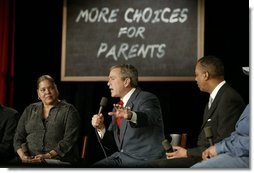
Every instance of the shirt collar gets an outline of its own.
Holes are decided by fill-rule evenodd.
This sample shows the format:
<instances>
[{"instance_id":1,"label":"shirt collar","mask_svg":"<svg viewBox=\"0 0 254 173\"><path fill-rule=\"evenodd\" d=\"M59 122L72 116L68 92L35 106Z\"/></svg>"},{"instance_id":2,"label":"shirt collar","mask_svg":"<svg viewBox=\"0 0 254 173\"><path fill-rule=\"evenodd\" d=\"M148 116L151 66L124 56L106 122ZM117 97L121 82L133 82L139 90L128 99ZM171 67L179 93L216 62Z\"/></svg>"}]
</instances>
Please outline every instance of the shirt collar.
<instances>
[{"instance_id":1,"label":"shirt collar","mask_svg":"<svg viewBox=\"0 0 254 173\"><path fill-rule=\"evenodd\" d=\"M123 107L124 106L125 107L127 102L128 102L129 99L136 89L137 88L132 88L122 99L122 100L124 103Z\"/></svg>"},{"instance_id":2,"label":"shirt collar","mask_svg":"<svg viewBox=\"0 0 254 173\"><path fill-rule=\"evenodd\" d=\"M226 82L224 79L223 81L218 84L215 88L210 95L210 97L212 97L213 101L216 96L219 90Z\"/></svg>"}]
</instances>

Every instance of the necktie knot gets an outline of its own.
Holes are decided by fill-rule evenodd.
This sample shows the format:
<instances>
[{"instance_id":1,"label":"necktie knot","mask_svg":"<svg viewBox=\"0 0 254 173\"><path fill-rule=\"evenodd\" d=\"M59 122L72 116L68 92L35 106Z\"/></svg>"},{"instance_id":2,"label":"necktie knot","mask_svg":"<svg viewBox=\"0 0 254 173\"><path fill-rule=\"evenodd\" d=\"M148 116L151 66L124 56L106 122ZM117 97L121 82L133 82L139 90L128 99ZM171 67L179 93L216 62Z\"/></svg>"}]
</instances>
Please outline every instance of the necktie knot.
<instances>
[{"instance_id":1,"label":"necktie knot","mask_svg":"<svg viewBox=\"0 0 254 173\"><path fill-rule=\"evenodd\" d=\"M118 104L122 106L124 105L124 103L121 99Z\"/></svg>"}]
</instances>

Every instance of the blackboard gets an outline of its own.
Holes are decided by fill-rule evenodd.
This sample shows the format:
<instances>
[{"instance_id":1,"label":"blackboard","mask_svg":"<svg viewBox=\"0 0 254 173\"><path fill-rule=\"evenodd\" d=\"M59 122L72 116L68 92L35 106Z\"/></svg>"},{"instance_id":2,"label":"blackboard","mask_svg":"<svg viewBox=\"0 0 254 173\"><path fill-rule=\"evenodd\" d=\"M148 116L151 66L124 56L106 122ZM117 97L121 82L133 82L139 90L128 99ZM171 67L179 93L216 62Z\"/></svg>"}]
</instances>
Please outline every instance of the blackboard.
<instances>
[{"instance_id":1,"label":"blackboard","mask_svg":"<svg viewBox=\"0 0 254 173\"><path fill-rule=\"evenodd\" d=\"M139 70L139 81L169 81L171 80L178 81L194 80L194 70L197 59L203 56L204 38L204 0L102 0L65 0L63 8L63 24L62 47L61 81L105 81L108 79L109 69L112 65L125 63L134 65Z\"/></svg>"}]
</instances>

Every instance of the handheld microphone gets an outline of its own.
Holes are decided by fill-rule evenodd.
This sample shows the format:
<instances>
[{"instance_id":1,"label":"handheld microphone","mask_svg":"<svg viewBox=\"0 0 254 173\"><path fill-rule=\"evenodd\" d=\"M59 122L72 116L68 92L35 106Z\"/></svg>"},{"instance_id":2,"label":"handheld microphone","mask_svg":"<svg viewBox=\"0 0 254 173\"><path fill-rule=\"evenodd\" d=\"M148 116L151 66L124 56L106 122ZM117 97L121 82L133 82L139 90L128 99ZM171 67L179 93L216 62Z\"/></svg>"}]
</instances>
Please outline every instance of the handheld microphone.
<instances>
[{"instance_id":1,"label":"handheld microphone","mask_svg":"<svg viewBox=\"0 0 254 173\"><path fill-rule=\"evenodd\" d=\"M98 116L102 111L105 106L106 107L108 99L106 97L102 97L100 103L100 109L99 107ZM96 128L95 130L96 132L96 136L99 143L104 154L105 158L107 158L107 155L103 145L102 145L100 136L99 135L97 132Z\"/></svg>"},{"instance_id":2,"label":"handheld microphone","mask_svg":"<svg viewBox=\"0 0 254 173\"><path fill-rule=\"evenodd\" d=\"M164 148L167 153L173 152L173 150L172 146L168 140L166 139L165 138L162 142L162 144Z\"/></svg>"},{"instance_id":3,"label":"handheld microphone","mask_svg":"<svg viewBox=\"0 0 254 173\"><path fill-rule=\"evenodd\" d=\"M212 138L213 138L213 134L212 131L211 126L206 127L204 128L204 132L206 137L209 141L210 146L214 145Z\"/></svg>"},{"instance_id":4,"label":"handheld microphone","mask_svg":"<svg viewBox=\"0 0 254 173\"><path fill-rule=\"evenodd\" d=\"M108 99L106 97L102 97L101 101L100 102L100 107L98 112L98 116L102 111L105 106L106 107Z\"/></svg>"}]
</instances>

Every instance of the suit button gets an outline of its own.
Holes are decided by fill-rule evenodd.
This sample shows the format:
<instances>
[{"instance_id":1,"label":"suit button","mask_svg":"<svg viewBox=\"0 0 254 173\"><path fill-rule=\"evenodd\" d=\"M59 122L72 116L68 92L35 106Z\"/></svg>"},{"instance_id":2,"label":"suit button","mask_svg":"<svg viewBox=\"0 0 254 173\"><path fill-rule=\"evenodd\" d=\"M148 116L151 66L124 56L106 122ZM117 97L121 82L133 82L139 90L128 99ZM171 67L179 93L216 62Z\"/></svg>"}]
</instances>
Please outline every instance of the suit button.
<instances>
[{"instance_id":1,"label":"suit button","mask_svg":"<svg viewBox=\"0 0 254 173\"><path fill-rule=\"evenodd\" d=\"M120 152L123 152L123 150L122 148Z\"/></svg>"}]
</instances>

